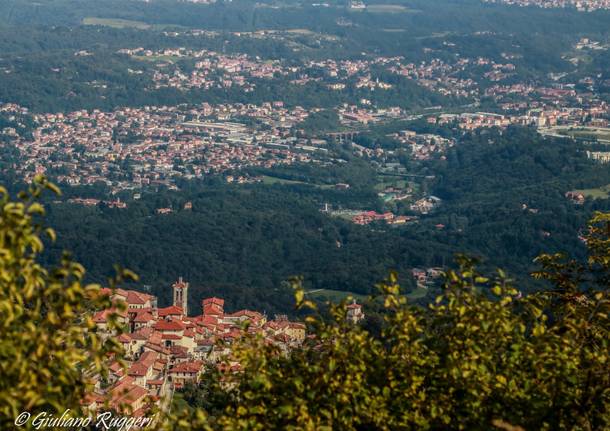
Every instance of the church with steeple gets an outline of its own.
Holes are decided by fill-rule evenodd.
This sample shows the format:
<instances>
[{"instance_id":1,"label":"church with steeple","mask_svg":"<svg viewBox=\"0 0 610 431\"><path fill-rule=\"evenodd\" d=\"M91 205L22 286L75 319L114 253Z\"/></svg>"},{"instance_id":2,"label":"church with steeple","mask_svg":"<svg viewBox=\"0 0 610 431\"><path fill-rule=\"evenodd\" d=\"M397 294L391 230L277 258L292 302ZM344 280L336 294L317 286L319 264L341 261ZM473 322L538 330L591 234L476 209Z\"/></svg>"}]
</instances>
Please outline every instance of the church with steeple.
<instances>
[{"instance_id":1,"label":"church with steeple","mask_svg":"<svg viewBox=\"0 0 610 431\"><path fill-rule=\"evenodd\" d=\"M184 281L183 281L182 277L179 277L178 281L172 285L173 291L173 305L181 308L185 317L188 313L188 293L189 283Z\"/></svg>"}]
</instances>

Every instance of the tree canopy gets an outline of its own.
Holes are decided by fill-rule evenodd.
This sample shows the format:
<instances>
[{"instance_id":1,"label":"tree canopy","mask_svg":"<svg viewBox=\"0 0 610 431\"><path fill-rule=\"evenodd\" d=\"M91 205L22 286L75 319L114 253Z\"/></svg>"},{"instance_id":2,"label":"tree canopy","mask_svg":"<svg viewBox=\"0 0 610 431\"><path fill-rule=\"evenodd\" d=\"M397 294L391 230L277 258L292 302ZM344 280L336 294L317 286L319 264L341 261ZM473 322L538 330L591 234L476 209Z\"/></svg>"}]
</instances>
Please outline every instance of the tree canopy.
<instances>
[{"instance_id":1,"label":"tree canopy","mask_svg":"<svg viewBox=\"0 0 610 431\"><path fill-rule=\"evenodd\" d=\"M37 177L28 190L20 193L17 200L11 200L5 189L0 187L0 429L12 429L16 417L23 412L32 411L63 412L67 409L79 411L81 402L92 389L90 377L94 375L107 376L109 356L120 354L120 346L114 337L103 337L94 330L93 312L114 307L115 312L109 313L109 328L119 334L120 328L116 316L122 305L111 303L108 296L101 294L101 285L83 285L84 268L65 254L56 266L42 266L39 261L43 248L43 236L55 239L55 232L40 222L45 210L38 200L44 188L59 192L57 188L42 177ZM112 287L120 278L108 280ZM123 275L129 276L129 272L118 271Z\"/></svg>"},{"instance_id":2,"label":"tree canopy","mask_svg":"<svg viewBox=\"0 0 610 431\"><path fill-rule=\"evenodd\" d=\"M610 427L610 376L607 365L610 358L608 279L610 266L610 215L599 213L590 221L587 242L590 253L587 262L578 262L561 255L541 255L538 259L541 269L532 276L550 281L551 288L525 297L502 270L489 277L477 272L474 261L464 256L458 257L459 270L447 272L443 291L428 308L414 307L402 296L394 274L378 286L380 301L385 311L382 330L377 336L346 321L346 305L332 306L332 320L327 322L312 315L308 319L313 335L303 348L285 355L259 338L247 338L231 360L241 363L241 372L236 374L211 372L198 388L186 388L184 398L198 407L197 414L207 429L290 430L383 430L416 429L445 430L533 429L560 430L601 430ZM295 282L297 307L312 308Z\"/></svg>"},{"instance_id":3,"label":"tree canopy","mask_svg":"<svg viewBox=\"0 0 610 431\"><path fill-rule=\"evenodd\" d=\"M446 271L442 292L429 307L412 306L402 293L394 273L378 287L368 306L383 310L379 331L369 329L370 325L347 323L347 304L330 305L330 318L321 316L306 298L298 279L293 281L297 309L307 312L310 334L303 346L286 353L257 337L247 335L233 347L228 361L240 363L239 373L228 373L229 367L210 367L199 387L187 387L180 396L190 406L175 408L155 426L170 430L263 430L276 429L299 430L498 429L597 430L610 428L610 323L610 299L607 291L610 280L610 214L595 213L584 236L590 254L583 262L560 254L542 255L537 259L540 269L532 276L550 283L547 289L525 296L501 269L489 276L476 271L476 262L464 256L457 257L459 269ZM37 201L44 188L56 188L40 177L14 201L0 189L0 426L9 430L17 414L28 409L56 411L75 409L90 389L87 376L106 373L107 359L120 353L114 337L102 338L93 330L92 311L112 306L107 296L100 295L100 285L82 286L84 268L65 255L58 266L46 268L39 263L43 235L55 236L43 223L44 207ZM111 288L120 278L109 281Z\"/></svg>"}]
</instances>

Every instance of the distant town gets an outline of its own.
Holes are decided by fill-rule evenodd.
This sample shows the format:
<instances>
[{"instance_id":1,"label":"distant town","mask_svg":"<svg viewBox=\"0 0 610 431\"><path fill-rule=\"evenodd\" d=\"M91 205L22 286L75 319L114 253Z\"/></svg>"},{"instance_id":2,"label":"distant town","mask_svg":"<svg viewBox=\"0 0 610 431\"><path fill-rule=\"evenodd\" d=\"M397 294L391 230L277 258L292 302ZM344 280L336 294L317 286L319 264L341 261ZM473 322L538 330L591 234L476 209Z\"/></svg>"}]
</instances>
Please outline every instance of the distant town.
<instances>
[{"instance_id":1,"label":"distant town","mask_svg":"<svg viewBox=\"0 0 610 431\"><path fill-rule=\"evenodd\" d=\"M324 60L297 62L270 60L244 54L222 54L213 51L188 49L183 47L149 50L140 47L121 49L115 54L153 63L155 70L150 79L150 90L171 87L181 90L237 87L248 94L266 81L282 79L288 87L301 86L313 81L324 84L332 94L361 89L377 92L391 92L395 84L381 77L394 75L441 95L469 102L457 109L438 106L413 112L397 106L378 106L363 97L357 104L338 104L332 108L338 119L333 133L305 130L303 125L309 117L328 108L308 108L288 106L281 99L259 104L232 103L167 106L122 107L111 111L83 110L66 113L30 113L27 108L13 104L0 104L0 113L14 120L14 127L8 126L0 130L1 141L18 151L11 167L27 181L38 173L46 173L65 185L85 185L101 182L116 191L151 186L175 188L177 179L190 179L256 166L267 168L296 163L324 163L335 157L327 146L330 141L343 141L374 126L392 122L425 120L430 124L457 128L457 133L492 127L506 127L511 125L534 126L546 134L557 134L555 127L608 128L610 112L607 102L599 97L596 88L610 84L601 75L581 76L575 81L565 74L550 74L545 82L519 81L519 70L511 61L519 57L508 50L501 55L506 61L500 63L484 57L470 58L457 57L452 62L441 58L415 64L402 57L364 57L360 60ZM407 129L389 136L411 151L413 160L425 160L455 144L456 140L412 132ZM609 49L602 43L584 37L573 47L573 56L565 58L578 66L579 53ZM367 148L354 144L354 151L362 156L384 158L383 150ZM492 101L497 109L483 113L479 108L483 99ZM22 118L29 118L33 124L31 133L23 133ZM193 63L192 71L184 70L183 58ZM275 32L255 32L260 37L275 37ZM77 51L76 56L92 55L86 51ZM255 34L239 33L240 37L251 37ZM129 69L129 73L139 74L143 71ZM91 86L104 85L92 81ZM193 29L184 35L196 34ZM576 2L580 4L602 2Z\"/></svg>"},{"instance_id":2,"label":"distant town","mask_svg":"<svg viewBox=\"0 0 610 431\"><path fill-rule=\"evenodd\" d=\"M610 9L610 0L484 0L485 2L492 3L501 3L510 5L527 6L534 6L544 8L563 8L570 7L575 8L580 11L586 11L588 12L603 9Z\"/></svg>"}]
</instances>

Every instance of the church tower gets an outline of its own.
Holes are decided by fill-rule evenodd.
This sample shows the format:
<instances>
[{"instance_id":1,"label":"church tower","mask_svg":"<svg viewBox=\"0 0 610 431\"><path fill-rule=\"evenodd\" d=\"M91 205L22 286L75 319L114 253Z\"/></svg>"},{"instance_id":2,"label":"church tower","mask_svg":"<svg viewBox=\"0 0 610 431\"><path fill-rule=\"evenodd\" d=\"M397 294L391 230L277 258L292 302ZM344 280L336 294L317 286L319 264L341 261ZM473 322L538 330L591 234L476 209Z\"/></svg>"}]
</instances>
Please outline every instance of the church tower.
<instances>
[{"instance_id":1,"label":"church tower","mask_svg":"<svg viewBox=\"0 0 610 431\"><path fill-rule=\"evenodd\" d=\"M178 281L172 285L173 291L173 305L176 306L181 307L183 311L183 315L187 317L188 309L187 301L188 299L188 291L189 283L183 281L182 277L179 277Z\"/></svg>"}]
</instances>

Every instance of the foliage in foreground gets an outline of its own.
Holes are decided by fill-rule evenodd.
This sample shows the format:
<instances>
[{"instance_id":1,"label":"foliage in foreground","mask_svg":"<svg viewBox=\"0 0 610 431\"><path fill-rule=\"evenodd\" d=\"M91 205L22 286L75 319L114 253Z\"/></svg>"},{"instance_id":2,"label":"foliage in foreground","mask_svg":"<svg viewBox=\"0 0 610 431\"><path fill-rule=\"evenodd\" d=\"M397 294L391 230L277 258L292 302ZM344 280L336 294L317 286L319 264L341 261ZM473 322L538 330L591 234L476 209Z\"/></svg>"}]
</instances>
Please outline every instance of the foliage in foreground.
<instances>
[{"instance_id":1,"label":"foliage in foreground","mask_svg":"<svg viewBox=\"0 0 610 431\"><path fill-rule=\"evenodd\" d=\"M489 278L477 273L474 262L464 257L458 258L460 270L447 272L443 294L427 309L410 306L401 295L394 275L378 287L386 312L383 332L378 338L346 322L344 306L333 307L331 324L313 316L308 319L316 334L304 347L286 356L259 338L250 338L237 350L233 359L241 362L242 372L238 374L209 373L200 387L184 395L199 404L195 414L200 418L195 428L214 430L359 430L462 429L593 430L610 429L610 339L608 286L610 273L610 215L597 214L591 222L586 240L591 255L586 263L579 263L558 255L543 255L537 259L542 268L534 277L549 280L553 288L524 298L502 271ZM311 307L297 286L296 298L298 307ZM184 430L190 427L191 420L179 422ZM204 400L198 400L198 393L206 394ZM173 428L178 419L170 418Z\"/></svg>"},{"instance_id":2,"label":"foliage in foreground","mask_svg":"<svg viewBox=\"0 0 610 431\"><path fill-rule=\"evenodd\" d=\"M90 376L107 376L109 356L120 353L120 345L115 339L102 337L94 331L93 312L111 307L110 298L100 294L100 285L83 285L84 268L65 255L57 267L45 268L37 262L43 249L43 238L55 239L53 229L45 229L38 221L44 214L44 207L37 201L44 189L59 192L56 187L41 177L37 177L27 191L21 193L16 201L12 201L4 189L0 187L0 430L14 429L14 420L21 412L36 412L61 413L68 409L78 413L81 400L92 391ZM109 315L109 328L120 331L115 312ZM109 282L112 287L121 277ZM118 311L121 304L114 304Z\"/></svg>"},{"instance_id":3,"label":"foliage in foreground","mask_svg":"<svg viewBox=\"0 0 610 431\"><path fill-rule=\"evenodd\" d=\"M491 278L478 274L471 259L459 258L460 270L448 272L443 294L427 309L412 307L401 294L394 275L378 286L385 313L383 331L374 336L361 327L347 324L345 305L333 307L330 323L312 314L308 319L313 334L304 347L286 355L255 336L236 346L233 359L241 363L241 373L233 374L210 370L199 389L207 396L192 409L174 410L161 426L167 429L238 430L302 430L499 429L598 430L610 428L609 318L610 246L610 215L597 214L590 224L586 238L590 253L588 261L583 264L559 255L542 255L538 260L542 269L533 276L551 281L552 289L523 298L501 270ZM107 357L120 352L113 338L104 339L93 331L92 311L112 306L107 297L99 295L100 286L82 284L84 269L65 256L58 267L47 269L38 263L43 234L55 235L36 221L45 212L37 200L43 188L55 188L39 177L32 186L14 202L0 189L0 429L11 429L14 418L23 410L61 412L67 409L78 410L79 402L91 389L86 376L107 374ZM296 282L297 307L313 309Z\"/></svg>"}]
</instances>

